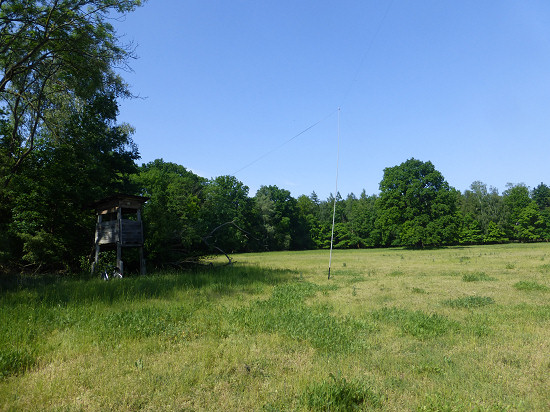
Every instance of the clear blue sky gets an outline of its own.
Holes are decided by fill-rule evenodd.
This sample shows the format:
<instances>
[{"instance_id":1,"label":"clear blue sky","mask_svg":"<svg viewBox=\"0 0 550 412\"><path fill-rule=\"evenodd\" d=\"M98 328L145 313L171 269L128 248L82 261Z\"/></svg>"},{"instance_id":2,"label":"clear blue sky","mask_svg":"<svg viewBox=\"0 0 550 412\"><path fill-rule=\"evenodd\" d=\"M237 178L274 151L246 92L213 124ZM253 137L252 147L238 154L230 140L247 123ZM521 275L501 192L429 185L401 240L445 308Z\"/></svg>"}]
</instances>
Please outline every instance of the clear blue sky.
<instances>
[{"instance_id":1,"label":"clear blue sky","mask_svg":"<svg viewBox=\"0 0 550 412\"><path fill-rule=\"evenodd\" d=\"M232 174L249 187L251 197L261 185L275 185L290 191L294 197L314 191L324 200L335 188L338 130L340 134L339 181L340 194L378 193L384 167L395 166L412 157L433 163L451 185L463 192L476 179L503 191L507 182L524 183L533 188L541 182L550 183L550 1L383 1L379 0L301 1L151 0L115 26L120 36L135 43L138 59L130 63L134 71L123 75L134 93L145 98L122 101L119 119L136 127L135 139L144 163L158 158L177 163L206 178Z\"/></svg>"}]
</instances>

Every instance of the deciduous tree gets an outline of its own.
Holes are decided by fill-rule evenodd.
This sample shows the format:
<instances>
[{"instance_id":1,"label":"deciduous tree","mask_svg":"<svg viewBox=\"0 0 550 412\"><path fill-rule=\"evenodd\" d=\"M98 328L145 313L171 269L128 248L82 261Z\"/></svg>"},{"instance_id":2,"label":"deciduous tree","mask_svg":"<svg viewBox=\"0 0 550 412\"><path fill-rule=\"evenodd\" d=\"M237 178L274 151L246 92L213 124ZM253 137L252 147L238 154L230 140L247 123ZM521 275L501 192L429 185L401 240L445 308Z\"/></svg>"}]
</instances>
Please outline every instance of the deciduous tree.
<instances>
[{"instance_id":1,"label":"deciduous tree","mask_svg":"<svg viewBox=\"0 0 550 412\"><path fill-rule=\"evenodd\" d=\"M202 230L199 219L203 201L202 191L206 181L180 165L157 159L140 167L139 172L133 179L134 184L139 194L150 198L143 208L143 217L145 233L145 247L148 261L157 266L175 264L199 254L204 250L201 240Z\"/></svg>"},{"instance_id":2,"label":"deciduous tree","mask_svg":"<svg viewBox=\"0 0 550 412\"><path fill-rule=\"evenodd\" d=\"M384 169L384 177L380 184L380 195L378 205L379 212L377 221L377 225L381 231L383 244L388 245L405 245L411 247L437 246L454 242L458 240L458 192L447 183L440 172L436 170L431 162L424 162L411 158L400 165Z\"/></svg>"},{"instance_id":3,"label":"deciduous tree","mask_svg":"<svg viewBox=\"0 0 550 412\"><path fill-rule=\"evenodd\" d=\"M75 269L81 257L87 256L93 246L94 216L91 204L96 200L113 193L130 191L129 176L136 172L135 161L139 156L131 137L131 130L128 126L115 124L117 109L113 96L100 94L88 99L83 110L76 111L69 116L64 127L53 137L47 132L43 133L37 143L37 148L28 157L26 167L15 176L9 192L10 217L5 234L11 237L12 248L12 259L22 258L26 264L47 269ZM55 139L55 144L50 140Z\"/></svg>"},{"instance_id":4,"label":"deciduous tree","mask_svg":"<svg viewBox=\"0 0 550 412\"><path fill-rule=\"evenodd\" d=\"M91 197L120 187L119 183L126 180L130 169L134 170L137 150L131 139L131 127L116 124L117 98L129 96L128 88L114 70L127 64L133 53L132 47L121 43L108 19L130 11L141 4L141 0L0 0L0 231L9 241L0 241L0 259L17 261L23 253L27 263L72 266L88 239L81 230L88 218L82 212Z\"/></svg>"},{"instance_id":5,"label":"deciduous tree","mask_svg":"<svg viewBox=\"0 0 550 412\"><path fill-rule=\"evenodd\" d=\"M233 176L226 175L217 177L206 182L204 190L204 202L201 208L201 229L203 237L208 235L216 228L226 223L233 222L233 225L225 225L215 232L208 242L228 253L246 251L250 244L256 236L251 234L253 221L252 199L248 197L249 188Z\"/></svg>"},{"instance_id":6,"label":"deciduous tree","mask_svg":"<svg viewBox=\"0 0 550 412\"><path fill-rule=\"evenodd\" d=\"M298 218L299 214L296 199L293 198L288 190L281 189L274 185L270 186L261 186L257 192L254 199L256 212L262 229L263 242L269 250L286 250L298 248L297 241L297 231L299 224Z\"/></svg>"},{"instance_id":7,"label":"deciduous tree","mask_svg":"<svg viewBox=\"0 0 550 412\"><path fill-rule=\"evenodd\" d=\"M123 81L114 71L115 67L126 64L132 53L131 47L122 45L108 19L114 13L126 13L141 4L141 0L2 0L0 4L0 108L8 115L9 127L2 135L3 183L4 187L21 168L24 161L38 146L37 139L46 128L52 136L60 132L72 111L82 109L87 100L99 90L108 91L117 96L127 95L128 91Z\"/></svg>"}]
</instances>

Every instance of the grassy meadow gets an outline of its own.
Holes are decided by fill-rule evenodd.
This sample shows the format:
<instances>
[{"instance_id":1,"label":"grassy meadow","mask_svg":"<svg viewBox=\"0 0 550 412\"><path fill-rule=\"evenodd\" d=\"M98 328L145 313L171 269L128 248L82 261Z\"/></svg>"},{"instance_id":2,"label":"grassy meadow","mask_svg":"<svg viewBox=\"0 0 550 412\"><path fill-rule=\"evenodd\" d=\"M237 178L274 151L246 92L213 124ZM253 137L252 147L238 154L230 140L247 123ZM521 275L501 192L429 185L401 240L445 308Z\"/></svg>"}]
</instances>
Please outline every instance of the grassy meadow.
<instances>
[{"instance_id":1,"label":"grassy meadow","mask_svg":"<svg viewBox=\"0 0 550 412\"><path fill-rule=\"evenodd\" d=\"M419 411L550 411L550 243L443 248L434 250L378 249L333 251L331 279L327 279L328 251L285 252L235 255L233 266L223 266L223 259L213 259L213 265L196 271L159 273L107 282L77 279L24 279L2 286L0 293L0 410L152 410L346 411L350 410Z\"/></svg>"}]
</instances>

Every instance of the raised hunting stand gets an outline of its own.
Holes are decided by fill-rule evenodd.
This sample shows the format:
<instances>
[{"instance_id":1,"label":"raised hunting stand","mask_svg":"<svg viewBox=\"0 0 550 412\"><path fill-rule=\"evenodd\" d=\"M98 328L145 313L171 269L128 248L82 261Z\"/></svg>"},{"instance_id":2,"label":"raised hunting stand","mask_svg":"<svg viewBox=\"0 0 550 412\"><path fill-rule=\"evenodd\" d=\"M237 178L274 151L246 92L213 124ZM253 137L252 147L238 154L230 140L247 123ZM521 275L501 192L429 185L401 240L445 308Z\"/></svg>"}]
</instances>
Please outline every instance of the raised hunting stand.
<instances>
[{"instance_id":1,"label":"raised hunting stand","mask_svg":"<svg viewBox=\"0 0 550 412\"><path fill-rule=\"evenodd\" d=\"M123 273L122 248L129 247L139 247L140 271L141 275L146 273L143 251L144 238L143 233L143 226L141 218L141 206L150 198L138 196L118 194L101 200L94 204L98 216L97 220L95 236L95 259L91 269L93 273L99 260L100 247L103 245L116 245L117 254L116 265L122 275Z\"/></svg>"}]
</instances>

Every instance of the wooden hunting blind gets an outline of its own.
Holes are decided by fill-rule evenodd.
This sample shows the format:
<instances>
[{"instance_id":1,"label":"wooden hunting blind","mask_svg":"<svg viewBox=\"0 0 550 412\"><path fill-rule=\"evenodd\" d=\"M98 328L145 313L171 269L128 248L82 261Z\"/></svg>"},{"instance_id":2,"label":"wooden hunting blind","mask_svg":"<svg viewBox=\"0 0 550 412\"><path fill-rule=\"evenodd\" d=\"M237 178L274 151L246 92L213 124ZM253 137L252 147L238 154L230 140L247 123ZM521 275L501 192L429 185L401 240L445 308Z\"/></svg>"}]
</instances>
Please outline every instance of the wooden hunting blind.
<instances>
[{"instance_id":1,"label":"wooden hunting blind","mask_svg":"<svg viewBox=\"0 0 550 412\"><path fill-rule=\"evenodd\" d=\"M138 196L118 194L101 200L94 204L97 214L97 221L95 235L95 259L92 268L93 272L98 262L100 250L101 246L116 246L117 254L116 265L122 275L123 272L122 248L135 247L139 248L140 273L145 275L145 265L143 253L144 236L143 235L143 226L141 216L141 206L150 198Z\"/></svg>"}]
</instances>

